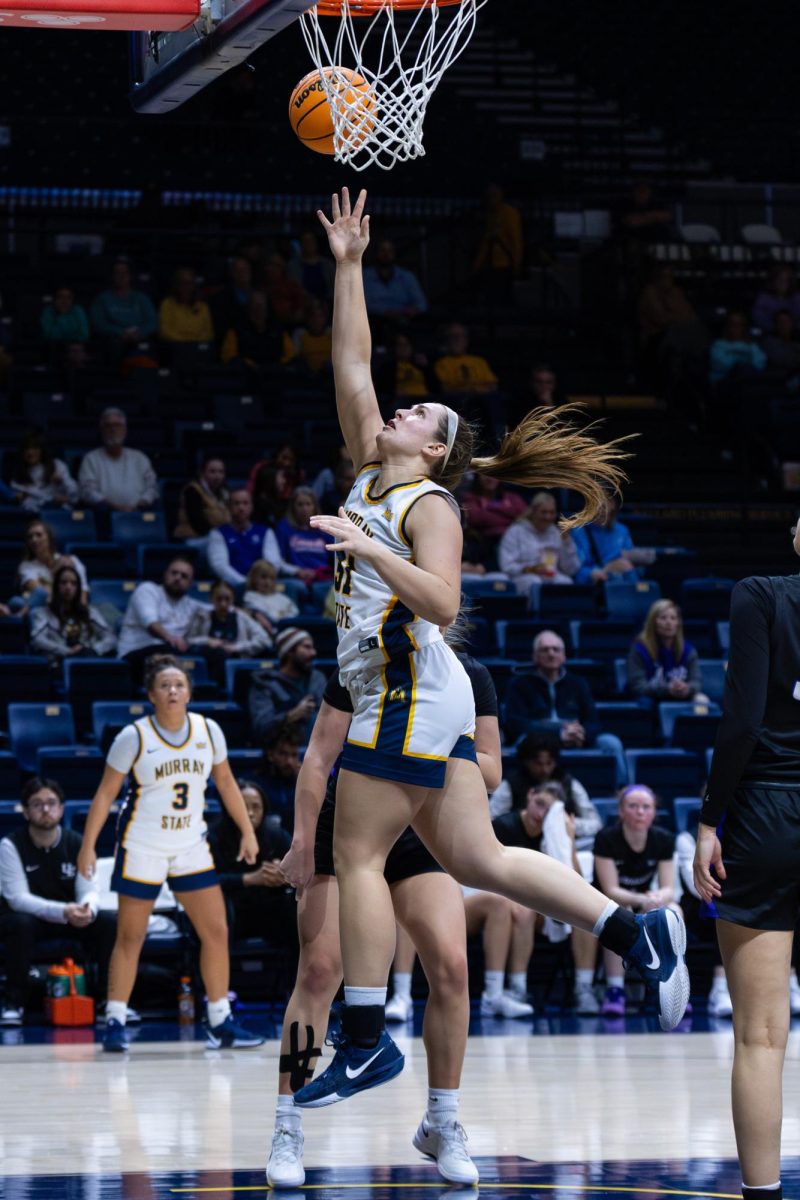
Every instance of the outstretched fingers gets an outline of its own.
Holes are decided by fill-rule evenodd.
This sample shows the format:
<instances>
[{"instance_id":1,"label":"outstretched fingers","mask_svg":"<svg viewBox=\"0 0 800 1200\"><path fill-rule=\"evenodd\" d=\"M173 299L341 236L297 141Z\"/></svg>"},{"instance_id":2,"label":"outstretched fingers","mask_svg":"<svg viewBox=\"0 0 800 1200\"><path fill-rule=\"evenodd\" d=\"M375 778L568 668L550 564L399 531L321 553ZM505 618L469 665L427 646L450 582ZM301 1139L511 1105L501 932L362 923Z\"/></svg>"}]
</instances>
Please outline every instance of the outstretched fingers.
<instances>
[{"instance_id":1,"label":"outstretched fingers","mask_svg":"<svg viewBox=\"0 0 800 1200\"><path fill-rule=\"evenodd\" d=\"M333 193L331 207L333 222L338 221L342 216L338 193Z\"/></svg>"},{"instance_id":2,"label":"outstretched fingers","mask_svg":"<svg viewBox=\"0 0 800 1200\"><path fill-rule=\"evenodd\" d=\"M364 212L364 210L367 198L367 189L362 189L359 194L353 209L353 216L360 221ZM348 189L344 189L346 193ZM348 206L349 204L349 196L348 198Z\"/></svg>"},{"instance_id":3,"label":"outstretched fingers","mask_svg":"<svg viewBox=\"0 0 800 1200\"><path fill-rule=\"evenodd\" d=\"M341 208L342 216L346 218L351 215L351 206L350 201L349 190L346 186L342 188L341 199Z\"/></svg>"}]
</instances>

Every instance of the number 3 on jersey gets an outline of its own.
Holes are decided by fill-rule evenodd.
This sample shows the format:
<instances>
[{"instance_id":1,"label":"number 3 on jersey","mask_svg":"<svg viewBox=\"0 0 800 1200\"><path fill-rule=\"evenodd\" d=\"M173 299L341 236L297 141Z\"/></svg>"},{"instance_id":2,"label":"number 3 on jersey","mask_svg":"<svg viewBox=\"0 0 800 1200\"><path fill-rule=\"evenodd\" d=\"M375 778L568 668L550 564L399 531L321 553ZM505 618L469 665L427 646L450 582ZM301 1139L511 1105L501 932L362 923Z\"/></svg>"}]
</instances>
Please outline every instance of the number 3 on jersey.
<instances>
[{"instance_id":1,"label":"number 3 on jersey","mask_svg":"<svg viewBox=\"0 0 800 1200\"><path fill-rule=\"evenodd\" d=\"M349 596L351 593L352 581L352 574L355 568L355 560L353 554L347 554L337 553L336 560L336 570L334 582L334 591L338 594Z\"/></svg>"},{"instance_id":2,"label":"number 3 on jersey","mask_svg":"<svg viewBox=\"0 0 800 1200\"><path fill-rule=\"evenodd\" d=\"M173 785L173 790L176 794L176 798L172 804L173 809L180 811L187 809L189 798L189 785L184 782L178 782Z\"/></svg>"}]
</instances>

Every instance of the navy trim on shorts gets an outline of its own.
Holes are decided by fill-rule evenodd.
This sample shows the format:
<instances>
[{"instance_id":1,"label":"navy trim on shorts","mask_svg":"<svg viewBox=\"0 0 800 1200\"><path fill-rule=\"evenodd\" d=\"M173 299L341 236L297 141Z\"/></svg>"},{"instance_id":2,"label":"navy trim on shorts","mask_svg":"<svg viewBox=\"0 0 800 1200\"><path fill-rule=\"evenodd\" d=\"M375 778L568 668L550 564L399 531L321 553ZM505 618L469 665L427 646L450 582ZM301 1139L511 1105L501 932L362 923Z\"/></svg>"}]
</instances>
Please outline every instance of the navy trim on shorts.
<instances>
[{"instance_id":1,"label":"navy trim on shorts","mask_svg":"<svg viewBox=\"0 0 800 1200\"><path fill-rule=\"evenodd\" d=\"M341 768L356 773L429 788L443 788L445 781L447 760L434 760L416 759L397 753L388 753L379 749L372 749L347 743L342 756Z\"/></svg>"},{"instance_id":2,"label":"navy trim on shorts","mask_svg":"<svg viewBox=\"0 0 800 1200\"><path fill-rule=\"evenodd\" d=\"M453 759L459 759L473 762L477 764L477 755L474 738L461 734L451 752L449 757Z\"/></svg>"},{"instance_id":3,"label":"navy trim on shorts","mask_svg":"<svg viewBox=\"0 0 800 1200\"><path fill-rule=\"evenodd\" d=\"M168 876L167 881L173 892L177 896L184 892L192 892L219 885L216 869L212 867L203 871L179 876Z\"/></svg>"},{"instance_id":4,"label":"navy trim on shorts","mask_svg":"<svg viewBox=\"0 0 800 1200\"><path fill-rule=\"evenodd\" d=\"M123 866L126 851L120 846L116 850L113 870L110 883L110 890L118 894L139 899L156 899L161 890L162 884L127 879L123 874Z\"/></svg>"}]
</instances>

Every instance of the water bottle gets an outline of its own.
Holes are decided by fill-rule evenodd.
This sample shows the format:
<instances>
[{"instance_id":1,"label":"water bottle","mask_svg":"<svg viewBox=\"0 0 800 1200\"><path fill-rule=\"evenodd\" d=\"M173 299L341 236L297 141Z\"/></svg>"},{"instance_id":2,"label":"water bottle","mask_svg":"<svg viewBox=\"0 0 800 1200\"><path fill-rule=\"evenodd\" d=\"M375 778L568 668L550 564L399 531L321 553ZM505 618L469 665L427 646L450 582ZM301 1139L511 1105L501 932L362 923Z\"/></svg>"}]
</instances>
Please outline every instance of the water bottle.
<instances>
[{"instance_id":1,"label":"water bottle","mask_svg":"<svg viewBox=\"0 0 800 1200\"><path fill-rule=\"evenodd\" d=\"M191 978L187 975L181 976L178 994L178 1024L183 1025L195 1024L195 1001L193 992Z\"/></svg>"}]
</instances>

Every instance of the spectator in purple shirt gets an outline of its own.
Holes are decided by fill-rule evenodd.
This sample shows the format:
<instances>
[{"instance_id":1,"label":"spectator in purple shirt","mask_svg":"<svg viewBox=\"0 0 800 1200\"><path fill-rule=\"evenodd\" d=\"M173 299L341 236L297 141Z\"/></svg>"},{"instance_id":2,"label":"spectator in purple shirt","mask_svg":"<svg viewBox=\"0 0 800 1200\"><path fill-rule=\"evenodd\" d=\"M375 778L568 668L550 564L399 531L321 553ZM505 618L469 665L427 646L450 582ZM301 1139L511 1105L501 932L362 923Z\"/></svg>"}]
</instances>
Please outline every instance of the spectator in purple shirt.
<instances>
[{"instance_id":1,"label":"spectator in purple shirt","mask_svg":"<svg viewBox=\"0 0 800 1200\"><path fill-rule=\"evenodd\" d=\"M773 266L768 275L765 288L756 297L752 312L753 323L765 333L771 333L775 327L775 317L782 310L788 311L792 316L796 324L800 323L800 294L797 290L797 282L794 272L790 266L778 263Z\"/></svg>"},{"instance_id":2,"label":"spectator in purple shirt","mask_svg":"<svg viewBox=\"0 0 800 1200\"><path fill-rule=\"evenodd\" d=\"M298 487L293 492L286 517L279 522L275 530L282 558L287 563L296 568L314 571L317 581L332 578L333 565L332 556L326 547L333 540L330 536L310 527L310 518L320 512L319 505L312 489L308 487Z\"/></svg>"}]
</instances>

